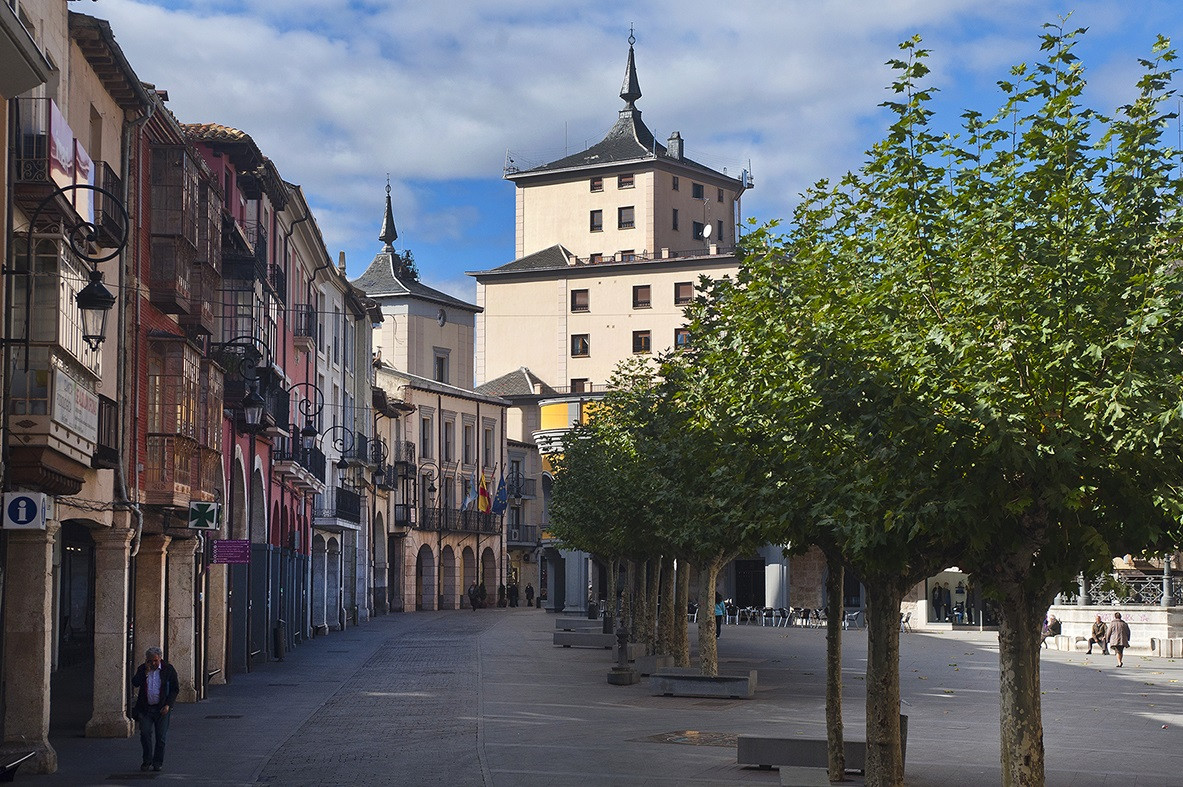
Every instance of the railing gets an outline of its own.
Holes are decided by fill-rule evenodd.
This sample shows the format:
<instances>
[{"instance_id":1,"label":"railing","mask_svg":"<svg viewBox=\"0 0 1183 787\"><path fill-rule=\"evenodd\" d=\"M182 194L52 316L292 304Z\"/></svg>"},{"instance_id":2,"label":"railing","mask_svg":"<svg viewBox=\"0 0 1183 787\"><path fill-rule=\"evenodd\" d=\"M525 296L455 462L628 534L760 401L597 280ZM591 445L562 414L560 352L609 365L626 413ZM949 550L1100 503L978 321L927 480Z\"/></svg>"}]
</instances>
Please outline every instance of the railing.
<instances>
[{"instance_id":1,"label":"railing","mask_svg":"<svg viewBox=\"0 0 1183 787\"><path fill-rule=\"evenodd\" d=\"M92 466L96 468L114 469L118 462L118 443L119 437L118 406L115 401L99 394L98 427L97 444L95 452L92 458Z\"/></svg>"},{"instance_id":2,"label":"railing","mask_svg":"<svg viewBox=\"0 0 1183 787\"><path fill-rule=\"evenodd\" d=\"M416 529L433 531L440 530L454 532L466 532L492 534L498 533L498 518L491 514L452 508L420 508L418 512L418 520L415 524Z\"/></svg>"},{"instance_id":3,"label":"railing","mask_svg":"<svg viewBox=\"0 0 1183 787\"><path fill-rule=\"evenodd\" d=\"M95 225L98 231L98 243L105 247L115 247L122 239L122 223L121 214L115 201L100 192L95 192ZM123 195L123 182L108 163L100 161L95 163L97 168L96 185L116 196Z\"/></svg>"},{"instance_id":4,"label":"railing","mask_svg":"<svg viewBox=\"0 0 1183 787\"><path fill-rule=\"evenodd\" d=\"M409 527L411 524L411 508L410 504L404 503L400 503L394 505L394 525L402 527Z\"/></svg>"},{"instance_id":5,"label":"railing","mask_svg":"<svg viewBox=\"0 0 1183 787\"><path fill-rule=\"evenodd\" d=\"M408 441L395 441L390 444L388 456L388 460L392 462L415 463L417 458L415 444Z\"/></svg>"},{"instance_id":6,"label":"railing","mask_svg":"<svg viewBox=\"0 0 1183 787\"><path fill-rule=\"evenodd\" d=\"M541 526L537 525L506 525L507 539L507 544L512 545L535 545L540 542L541 530Z\"/></svg>"},{"instance_id":7,"label":"railing","mask_svg":"<svg viewBox=\"0 0 1183 787\"><path fill-rule=\"evenodd\" d=\"M291 462L299 465L316 478L323 480L326 466L326 458L323 452L318 448L304 449L300 444L299 438L286 438L280 437L275 439L271 458L275 462Z\"/></svg>"},{"instance_id":8,"label":"railing","mask_svg":"<svg viewBox=\"0 0 1183 787\"><path fill-rule=\"evenodd\" d=\"M317 334L317 318L315 307L311 304L294 305L291 313L293 328L293 334L297 337L304 337L315 342Z\"/></svg>"},{"instance_id":9,"label":"railing","mask_svg":"<svg viewBox=\"0 0 1183 787\"><path fill-rule=\"evenodd\" d=\"M556 395L565 395L591 393L607 393L613 389L607 384L593 384L589 383L583 385L580 389L576 390L570 385L564 386L551 386L549 390L543 394L544 396L552 393Z\"/></svg>"},{"instance_id":10,"label":"railing","mask_svg":"<svg viewBox=\"0 0 1183 787\"><path fill-rule=\"evenodd\" d=\"M48 183L50 179L50 161L49 152L51 100L47 98L30 98L13 98L15 120L11 154L12 168L11 177L15 183Z\"/></svg>"},{"instance_id":11,"label":"railing","mask_svg":"<svg viewBox=\"0 0 1183 787\"><path fill-rule=\"evenodd\" d=\"M536 497L536 489L537 479L533 478L519 478L508 481L507 491L509 498L519 497L532 499Z\"/></svg>"},{"instance_id":12,"label":"railing","mask_svg":"<svg viewBox=\"0 0 1183 787\"><path fill-rule=\"evenodd\" d=\"M191 307L191 277L193 273L194 248L180 236L153 236L151 243L151 259L149 281L149 293L151 302L166 313L179 314L188 314Z\"/></svg>"},{"instance_id":13,"label":"railing","mask_svg":"<svg viewBox=\"0 0 1183 787\"><path fill-rule=\"evenodd\" d=\"M365 464L369 464L373 462L368 435L358 433L354 435L352 446L347 450L343 452L343 458L347 461L357 462Z\"/></svg>"},{"instance_id":14,"label":"railing","mask_svg":"<svg viewBox=\"0 0 1183 787\"><path fill-rule=\"evenodd\" d=\"M265 228L256 222L238 222L231 220L231 225L234 230L241 233L241 238L245 239L248 248L245 252L232 242L233 234L223 231L223 255L224 277L228 279L269 281L269 270L267 254L267 237Z\"/></svg>"},{"instance_id":15,"label":"railing","mask_svg":"<svg viewBox=\"0 0 1183 787\"><path fill-rule=\"evenodd\" d=\"M344 487L335 487L323 494L317 495L316 500L315 516L319 518L337 518L357 524L361 523L362 495Z\"/></svg>"},{"instance_id":16,"label":"railing","mask_svg":"<svg viewBox=\"0 0 1183 787\"><path fill-rule=\"evenodd\" d=\"M1119 573L1096 578L1090 581L1088 588L1089 604L1098 605L1114 604L1160 606L1163 598L1163 575L1124 576ZM1183 598L1183 578L1171 577L1172 596L1177 600Z\"/></svg>"}]
</instances>

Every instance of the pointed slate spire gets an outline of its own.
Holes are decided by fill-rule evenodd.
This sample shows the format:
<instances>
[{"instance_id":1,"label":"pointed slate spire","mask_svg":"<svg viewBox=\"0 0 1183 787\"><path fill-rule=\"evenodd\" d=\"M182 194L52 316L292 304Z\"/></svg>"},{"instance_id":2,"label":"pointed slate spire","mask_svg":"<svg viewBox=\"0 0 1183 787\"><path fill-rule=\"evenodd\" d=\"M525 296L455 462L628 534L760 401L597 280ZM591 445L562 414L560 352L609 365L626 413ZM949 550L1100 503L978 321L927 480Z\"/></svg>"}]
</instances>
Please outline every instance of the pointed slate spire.
<instances>
[{"instance_id":1,"label":"pointed slate spire","mask_svg":"<svg viewBox=\"0 0 1183 787\"><path fill-rule=\"evenodd\" d=\"M635 66L634 47L636 39L630 26L629 46L630 45L626 69L626 73L620 96L627 104L627 110L635 110L635 101L640 98L642 94L640 89Z\"/></svg>"},{"instance_id":2,"label":"pointed slate spire","mask_svg":"<svg viewBox=\"0 0 1183 787\"><path fill-rule=\"evenodd\" d=\"M385 214L380 234L378 239L384 243L383 251L388 252L393 252L393 242L398 237L393 217L391 199L390 195L391 189L388 175L386 189Z\"/></svg>"}]
</instances>

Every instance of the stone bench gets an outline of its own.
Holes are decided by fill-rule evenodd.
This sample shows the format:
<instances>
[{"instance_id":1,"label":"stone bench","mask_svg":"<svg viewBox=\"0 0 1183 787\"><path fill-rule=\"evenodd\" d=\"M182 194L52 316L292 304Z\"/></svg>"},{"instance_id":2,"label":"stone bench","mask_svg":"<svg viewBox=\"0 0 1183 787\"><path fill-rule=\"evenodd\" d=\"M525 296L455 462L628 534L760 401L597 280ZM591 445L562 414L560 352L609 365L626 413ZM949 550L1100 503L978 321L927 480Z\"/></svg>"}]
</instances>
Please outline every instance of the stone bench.
<instances>
[{"instance_id":1,"label":"stone bench","mask_svg":"<svg viewBox=\"0 0 1183 787\"><path fill-rule=\"evenodd\" d=\"M665 654L651 655L642 654L631 660L635 662L635 669L643 676L650 676L659 672L664 672L674 667L674 656Z\"/></svg>"},{"instance_id":2,"label":"stone bench","mask_svg":"<svg viewBox=\"0 0 1183 787\"><path fill-rule=\"evenodd\" d=\"M603 624L602 620L598 619L574 618L559 618L555 620L555 627L557 630L578 631L591 631L602 632Z\"/></svg>"},{"instance_id":3,"label":"stone bench","mask_svg":"<svg viewBox=\"0 0 1183 787\"><path fill-rule=\"evenodd\" d=\"M553 642L554 646L571 647L589 647L610 649L616 645L616 635L585 631L556 631L553 635Z\"/></svg>"},{"instance_id":4,"label":"stone bench","mask_svg":"<svg viewBox=\"0 0 1183 787\"><path fill-rule=\"evenodd\" d=\"M748 675L730 675L706 676L699 673L691 674L682 673L678 670L664 669L650 677L650 692L656 696L671 696L721 698L751 698L754 694L757 682L757 670L751 670Z\"/></svg>"},{"instance_id":5,"label":"stone bench","mask_svg":"<svg viewBox=\"0 0 1183 787\"><path fill-rule=\"evenodd\" d=\"M1163 657L1174 658L1178 658L1183 657L1183 637L1167 638L1155 638L1153 637L1149 639L1149 646L1151 654Z\"/></svg>"},{"instance_id":6,"label":"stone bench","mask_svg":"<svg viewBox=\"0 0 1183 787\"><path fill-rule=\"evenodd\" d=\"M785 766L828 769L828 744L826 739L792 738L740 735L737 744L737 764L742 765L754 765L764 769ZM846 769L861 772L865 770L866 744L862 741L844 740L845 763Z\"/></svg>"}]
</instances>

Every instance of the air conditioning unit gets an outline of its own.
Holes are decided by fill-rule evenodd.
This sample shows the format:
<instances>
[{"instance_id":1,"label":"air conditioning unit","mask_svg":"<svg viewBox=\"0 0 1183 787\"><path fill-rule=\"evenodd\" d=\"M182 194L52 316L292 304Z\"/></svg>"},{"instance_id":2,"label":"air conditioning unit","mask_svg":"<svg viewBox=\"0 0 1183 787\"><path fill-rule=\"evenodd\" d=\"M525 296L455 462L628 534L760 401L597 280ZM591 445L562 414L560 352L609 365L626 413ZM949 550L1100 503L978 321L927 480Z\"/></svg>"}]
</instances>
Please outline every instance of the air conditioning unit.
<instances>
[{"instance_id":1,"label":"air conditioning unit","mask_svg":"<svg viewBox=\"0 0 1183 787\"><path fill-rule=\"evenodd\" d=\"M517 528L509 528L509 539L512 541L516 541L520 540L520 530Z\"/></svg>"}]
</instances>

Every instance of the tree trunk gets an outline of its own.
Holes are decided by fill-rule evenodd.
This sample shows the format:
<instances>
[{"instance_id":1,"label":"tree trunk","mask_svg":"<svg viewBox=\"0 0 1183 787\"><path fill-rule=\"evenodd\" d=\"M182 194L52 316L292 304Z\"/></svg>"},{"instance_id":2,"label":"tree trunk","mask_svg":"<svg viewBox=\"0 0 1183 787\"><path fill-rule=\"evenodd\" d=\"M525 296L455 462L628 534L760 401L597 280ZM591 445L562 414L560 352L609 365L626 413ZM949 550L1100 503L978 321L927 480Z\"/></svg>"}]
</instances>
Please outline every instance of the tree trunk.
<instances>
[{"instance_id":1,"label":"tree trunk","mask_svg":"<svg viewBox=\"0 0 1183 787\"><path fill-rule=\"evenodd\" d=\"M655 653L664 655L673 654L674 629L676 624L677 606L674 599L675 593L674 561L672 555L664 555L661 562L659 620L657 642ZM683 607L683 618L685 618L685 608Z\"/></svg>"},{"instance_id":2,"label":"tree trunk","mask_svg":"<svg viewBox=\"0 0 1183 787\"><path fill-rule=\"evenodd\" d=\"M648 571L646 615L646 622L643 640L646 646L646 653L650 655L656 654L659 599L661 572L661 562L659 558L653 558L647 561Z\"/></svg>"},{"instance_id":3,"label":"tree trunk","mask_svg":"<svg viewBox=\"0 0 1183 787\"><path fill-rule=\"evenodd\" d=\"M606 587L607 596L606 601L607 607L606 620L612 621L610 630L604 629L610 633L615 632L617 618L620 614L617 590L618 581L619 559L613 558L608 561L608 573Z\"/></svg>"},{"instance_id":4,"label":"tree trunk","mask_svg":"<svg viewBox=\"0 0 1183 787\"><path fill-rule=\"evenodd\" d=\"M626 562L626 570L625 587L622 596L622 625L629 634L629 641L632 641L632 633L634 629L634 598L636 579L636 561L629 558Z\"/></svg>"},{"instance_id":5,"label":"tree trunk","mask_svg":"<svg viewBox=\"0 0 1183 787\"><path fill-rule=\"evenodd\" d=\"M700 618L698 630L699 651L701 674L708 676L718 676L718 666L717 640L712 618L715 600L717 577L722 561L718 557L707 560L699 569L699 584L698 599ZM707 612L707 617L703 617L703 612ZM707 625L706 620L710 620L711 625Z\"/></svg>"},{"instance_id":6,"label":"tree trunk","mask_svg":"<svg viewBox=\"0 0 1183 787\"><path fill-rule=\"evenodd\" d=\"M649 560L638 560L637 565L636 600L634 607L634 625L630 642L643 643L648 641L648 632L651 628L649 621L648 587L649 565Z\"/></svg>"},{"instance_id":7,"label":"tree trunk","mask_svg":"<svg viewBox=\"0 0 1183 787\"><path fill-rule=\"evenodd\" d=\"M897 787L903 784L903 766L901 746L899 664L899 612L903 591L897 584L898 580L863 576L869 592L867 609L868 623L868 646L866 716L866 787Z\"/></svg>"},{"instance_id":8,"label":"tree trunk","mask_svg":"<svg viewBox=\"0 0 1183 787\"><path fill-rule=\"evenodd\" d=\"M1040 685L1041 624L1050 599L1035 598L1019 584L1008 584L999 588L1002 592L999 629L1001 744L1002 784L1008 787L1041 787L1045 780L1045 770Z\"/></svg>"},{"instance_id":9,"label":"tree trunk","mask_svg":"<svg viewBox=\"0 0 1183 787\"><path fill-rule=\"evenodd\" d=\"M834 782L845 781L845 766L842 709L842 627L844 579L844 568L840 556L836 551L826 550L828 572L825 587L827 598L826 704L826 719L829 781Z\"/></svg>"},{"instance_id":10,"label":"tree trunk","mask_svg":"<svg viewBox=\"0 0 1183 787\"><path fill-rule=\"evenodd\" d=\"M682 614L680 618L675 618L673 655L675 656L675 664L680 667L690 667L690 653L687 614ZM688 614L690 598L691 565L685 558L677 559L676 568L676 581L675 608ZM702 621L706 620L705 612L699 609L699 626L704 625ZM710 614L713 615L713 607Z\"/></svg>"}]
</instances>

